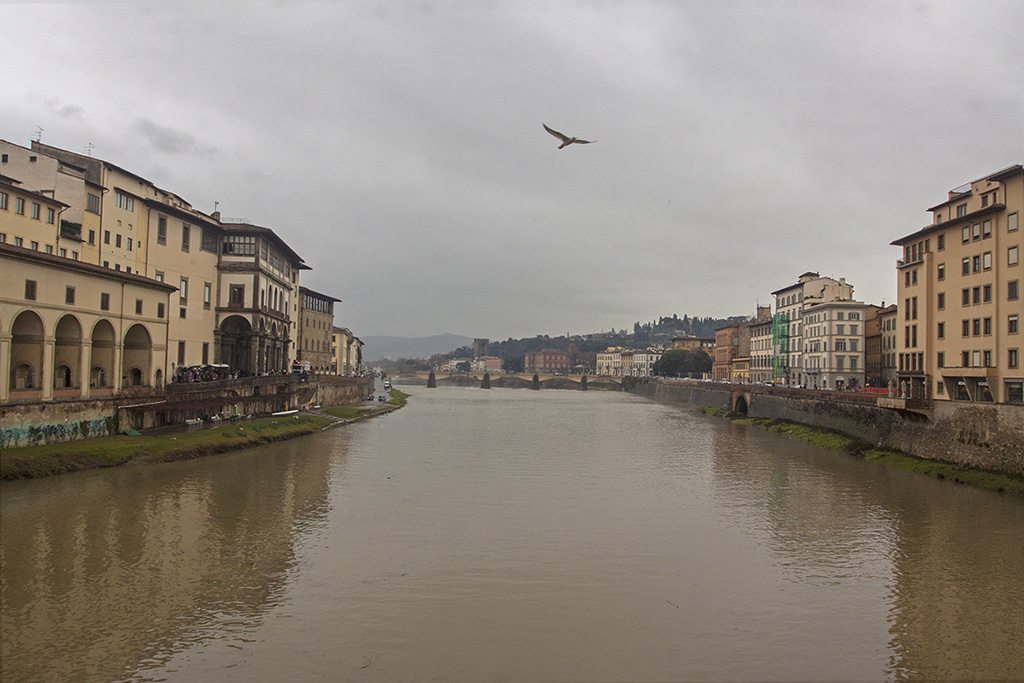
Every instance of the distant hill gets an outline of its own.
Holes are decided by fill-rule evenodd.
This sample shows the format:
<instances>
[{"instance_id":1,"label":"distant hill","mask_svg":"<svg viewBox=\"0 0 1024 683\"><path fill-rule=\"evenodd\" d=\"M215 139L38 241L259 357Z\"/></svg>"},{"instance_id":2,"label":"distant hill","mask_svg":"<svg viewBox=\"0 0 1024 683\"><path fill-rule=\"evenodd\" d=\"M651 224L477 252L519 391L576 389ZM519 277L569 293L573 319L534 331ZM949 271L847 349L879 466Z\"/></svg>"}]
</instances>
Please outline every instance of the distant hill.
<instances>
[{"instance_id":1,"label":"distant hill","mask_svg":"<svg viewBox=\"0 0 1024 683\"><path fill-rule=\"evenodd\" d=\"M360 337L364 343L363 354L363 362L370 362L386 358L394 359L403 358L427 358L436 353L445 354L463 346L472 346L473 338L451 334L441 334L432 336L413 338L389 336L372 336Z\"/></svg>"}]
</instances>

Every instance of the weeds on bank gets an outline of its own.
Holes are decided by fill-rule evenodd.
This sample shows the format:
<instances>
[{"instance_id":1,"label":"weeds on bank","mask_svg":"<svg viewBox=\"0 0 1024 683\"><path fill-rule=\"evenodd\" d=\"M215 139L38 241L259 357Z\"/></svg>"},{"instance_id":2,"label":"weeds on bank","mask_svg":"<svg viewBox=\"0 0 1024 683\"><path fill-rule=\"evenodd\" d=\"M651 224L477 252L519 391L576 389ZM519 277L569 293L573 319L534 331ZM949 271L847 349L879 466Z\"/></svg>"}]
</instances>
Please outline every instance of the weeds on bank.
<instances>
[{"instance_id":1,"label":"weeds on bank","mask_svg":"<svg viewBox=\"0 0 1024 683\"><path fill-rule=\"evenodd\" d=\"M53 444L3 449L0 453L0 479L34 478L88 469L121 465L133 460L141 462L157 462L192 458L210 454L230 451L315 432L331 422L328 418L309 415L267 418L239 423L224 424L220 427L170 435L112 436Z\"/></svg>"},{"instance_id":2,"label":"weeds on bank","mask_svg":"<svg viewBox=\"0 0 1024 683\"><path fill-rule=\"evenodd\" d=\"M389 392L390 397L387 403L399 407L406 405L409 395L396 389L391 389Z\"/></svg>"},{"instance_id":3,"label":"weeds on bank","mask_svg":"<svg viewBox=\"0 0 1024 683\"><path fill-rule=\"evenodd\" d=\"M891 468L978 487L1011 495L1024 497L1024 476L967 468L951 463L914 457L900 452L871 448L858 440L837 432L789 422L756 418L736 417L725 410L704 406L698 409L708 415L726 418L737 424L746 424L785 435L826 449L857 454L867 460Z\"/></svg>"}]
</instances>

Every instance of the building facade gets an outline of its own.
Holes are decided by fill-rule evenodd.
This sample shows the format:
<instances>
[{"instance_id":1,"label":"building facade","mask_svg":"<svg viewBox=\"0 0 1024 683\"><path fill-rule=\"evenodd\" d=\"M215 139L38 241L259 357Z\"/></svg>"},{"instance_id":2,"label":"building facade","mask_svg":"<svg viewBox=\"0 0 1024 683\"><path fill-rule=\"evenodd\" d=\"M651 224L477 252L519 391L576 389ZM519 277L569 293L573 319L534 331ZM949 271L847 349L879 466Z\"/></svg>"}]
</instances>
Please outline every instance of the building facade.
<instances>
[{"instance_id":1,"label":"building facade","mask_svg":"<svg viewBox=\"0 0 1024 683\"><path fill-rule=\"evenodd\" d=\"M334 329L334 304L342 300L299 286L299 306L296 360L309 362L313 371L322 374L335 374L332 347L332 336Z\"/></svg>"},{"instance_id":2,"label":"building facade","mask_svg":"<svg viewBox=\"0 0 1024 683\"><path fill-rule=\"evenodd\" d=\"M527 372L560 374L569 372L570 364L570 360L568 352L555 349L547 349L537 352L529 352L524 355L524 371Z\"/></svg>"},{"instance_id":3,"label":"building facade","mask_svg":"<svg viewBox=\"0 0 1024 683\"><path fill-rule=\"evenodd\" d=\"M863 387L865 383L865 303L856 301L835 299L829 300L809 299L801 314L803 337L801 360L801 383L809 388L822 389L850 389Z\"/></svg>"},{"instance_id":4,"label":"building facade","mask_svg":"<svg viewBox=\"0 0 1024 683\"><path fill-rule=\"evenodd\" d=\"M928 209L932 214L932 223L891 243L903 250L896 267L900 309L897 324L897 373L900 397L986 403L1023 403L1024 377L1020 363L1021 338L1020 321L1024 311L1020 296L1021 252L1024 248L1020 217L1024 204L1024 169L1018 164L958 187L948 192L946 200Z\"/></svg>"},{"instance_id":5,"label":"building facade","mask_svg":"<svg viewBox=\"0 0 1024 683\"><path fill-rule=\"evenodd\" d=\"M732 360L739 355L740 340L738 323L716 328L716 343L714 351L712 370L712 379L718 381L731 381L732 373Z\"/></svg>"}]
</instances>

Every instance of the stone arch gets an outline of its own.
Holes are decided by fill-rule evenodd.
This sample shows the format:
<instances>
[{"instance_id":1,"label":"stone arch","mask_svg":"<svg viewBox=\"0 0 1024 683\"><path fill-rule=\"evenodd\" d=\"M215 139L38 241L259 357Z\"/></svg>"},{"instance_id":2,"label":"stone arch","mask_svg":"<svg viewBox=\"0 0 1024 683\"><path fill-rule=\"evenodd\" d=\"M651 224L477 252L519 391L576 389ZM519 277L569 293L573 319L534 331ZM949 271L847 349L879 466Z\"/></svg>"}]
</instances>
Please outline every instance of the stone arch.
<instances>
[{"instance_id":1,"label":"stone arch","mask_svg":"<svg viewBox=\"0 0 1024 683\"><path fill-rule=\"evenodd\" d=\"M38 389L41 385L44 332L43 324L39 315L33 311L25 310L13 320L12 329L10 364L11 389Z\"/></svg>"},{"instance_id":2,"label":"stone arch","mask_svg":"<svg viewBox=\"0 0 1024 683\"><path fill-rule=\"evenodd\" d=\"M124 383L131 386L147 386L148 382L152 360L152 344L150 335L146 327L139 322L130 327L125 335L123 343L121 370Z\"/></svg>"},{"instance_id":3,"label":"stone arch","mask_svg":"<svg viewBox=\"0 0 1024 683\"><path fill-rule=\"evenodd\" d=\"M92 345L90 363L90 387L112 387L111 381L114 364L114 353L116 336L112 325L107 319L101 319L94 325L91 336Z\"/></svg>"},{"instance_id":4,"label":"stone arch","mask_svg":"<svg viewBox=\"0 0 1024 683\"><path fill-rule=\"evenodd\" d=\"M740 414L744 415L748 415L748 403L745 395L740 394L734 399L733 411Z\"/></svg>"},{"instance_id":5,"label":"stone arch","mask_svg":"<svg viewBox=\"0 0 1024 683\"><path fill-rule=\"evenodd\" d=\"M220 326L220 355L219 362L228 365L231 370L236 370L243 373L252 373L255 369L252 364L251 352L252 344L252 327L250 323L245 317L238 315L231 315L224 319Z\"/></svg>"},{"instance_id":6,"label":"stone arch","mask_svg":"<svg viewBox=\"0 0 1024 683\"><path fill-rule=\"evenodd\" d=\"M81 376L81 350L83 339L82 327L78 319L73 314L66 314L59 320L55 329L54 363L55 367L54 380L54 388L72 388L78 384Z\"/></svg>"}]
</instances>

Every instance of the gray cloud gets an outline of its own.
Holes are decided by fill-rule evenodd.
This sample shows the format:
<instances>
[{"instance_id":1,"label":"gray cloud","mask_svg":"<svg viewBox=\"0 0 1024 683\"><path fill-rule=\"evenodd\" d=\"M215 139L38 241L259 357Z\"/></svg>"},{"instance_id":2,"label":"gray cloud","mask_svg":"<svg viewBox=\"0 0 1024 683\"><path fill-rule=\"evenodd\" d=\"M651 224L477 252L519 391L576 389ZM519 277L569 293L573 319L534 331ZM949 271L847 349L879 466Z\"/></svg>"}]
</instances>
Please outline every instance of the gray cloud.
<instances>
[{"instance_id":1,"label":"gray cloud","mask_svg":"<svg viewBox=\"0 0 1024 683\"><path fill-rule=\"evenodd\" d=\"M0 20L54 26L56 43L75 54L76 72L65 69L69 54L41 49L29 36L11 35L7 48L15 57L0 114L15 141L40 124L49 142L76 150L93 141L96 155L147 177L209 211L217 200L226 216L244 216L278 231L313 267L303 282L343 299L337 321L359 333L425 335L443 332L495 338L619 328L669 313L724 316L746 313L807 269L848 279L868 302L892 301L896 288L892 240L919 229L949 188L1024 159L1024 55L1016 28L1024 23L1024 7L1014 1L833 3L805 0L771 2L489 3L436 2L423 6L374 2L112 6L0 5ZM40 105L40 85L89 112L89 120L63 119ZM556 151L541 122L600 142ZM964 48L951 59L949 36Z\"/></svg>"}]
</instances>

